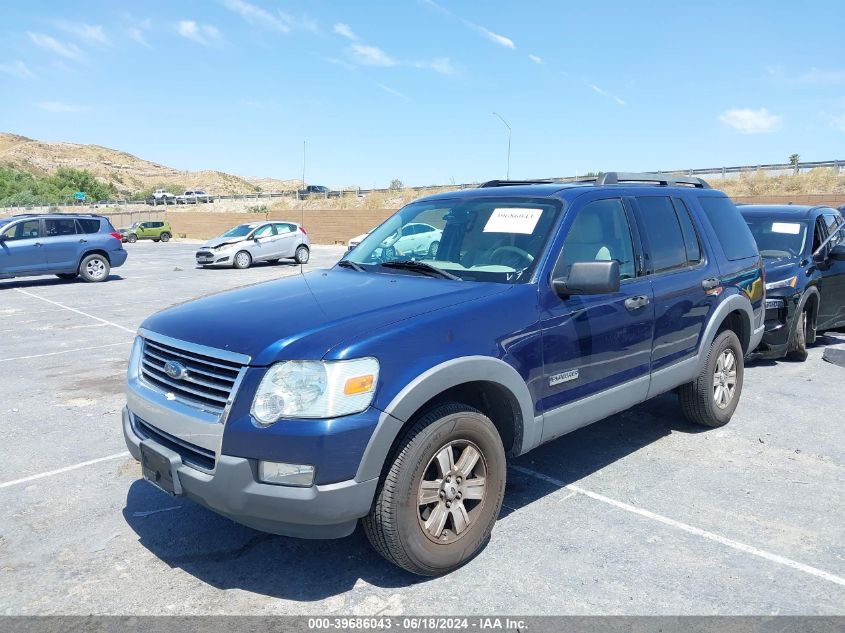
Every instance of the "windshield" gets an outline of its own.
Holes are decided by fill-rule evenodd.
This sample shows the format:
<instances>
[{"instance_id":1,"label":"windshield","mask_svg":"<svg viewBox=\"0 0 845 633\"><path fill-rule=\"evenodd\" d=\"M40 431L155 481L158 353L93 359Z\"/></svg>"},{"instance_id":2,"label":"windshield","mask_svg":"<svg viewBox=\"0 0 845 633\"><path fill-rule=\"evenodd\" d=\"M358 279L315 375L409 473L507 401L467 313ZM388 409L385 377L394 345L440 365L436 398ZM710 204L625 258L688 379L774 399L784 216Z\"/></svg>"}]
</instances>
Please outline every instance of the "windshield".
<instances>
[{"instance_id":1,"label":"windshield","mask_svg":"<svg viewBox=\"0 0 845 633\"><path fill-rule=\"evenodd\" d=\"M559 201L528 199L484 198L443 200L414 203L403 208L367 236L346 258L366 269L393 274L422 274L408 267L396 268L394 262L423 262L465 280L505 283L523 283L528 280L555 224L562 206Z\"/></svg>"},{"instance_id":2,"label":"windshield","mask_svg":"<svg viewBox=\"0 0 845 633\"><path fill-rule=\"evenodd\" d=\"M778 258L797 257L803 252L806 238L807 225L806 221L782 221L761 217L746 217L745 219L757 243L760 254L764 258Z\"/></svg>"},{"instance_id":3,"label":"windshield","mask_svg":"<svg viewBox=\"0 0 845 633\"><path fill-rule=\"evenodd\" d=\"M221 237L243 237L247 235L251 232L252 228L249 224L244 224L233 228L223 234Z\"/></svg>"},{"instance_id":4,"label":"windshield","mask_svg":"<svg viewBox=\"0 0 845 633\"><path fill-rule=\"evenodd\" d=\"M136 222L131 225L130 228L135 229L133 228L138 228L141 224L140 220L139 222Z\"/></svg>"}]
</instances>

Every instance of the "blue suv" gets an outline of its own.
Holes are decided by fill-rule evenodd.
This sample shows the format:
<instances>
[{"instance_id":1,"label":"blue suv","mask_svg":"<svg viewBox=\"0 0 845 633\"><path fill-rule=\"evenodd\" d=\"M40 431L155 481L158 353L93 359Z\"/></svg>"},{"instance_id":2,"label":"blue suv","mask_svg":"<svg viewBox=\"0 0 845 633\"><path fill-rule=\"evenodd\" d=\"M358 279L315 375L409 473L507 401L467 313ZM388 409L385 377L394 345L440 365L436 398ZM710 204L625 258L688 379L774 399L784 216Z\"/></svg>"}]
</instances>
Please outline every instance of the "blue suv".
<instances>
[{"instance_id":1,"label":"blue suv","mask_svg":"<svg viewBox=\"0 0 845 633\"><path fill-rule=\"evenodd\" d=\"M53 274L62 279L71 280L80 275L87 282L101 282L108 278L111 268L120 266L126 261L127 253L123 248L121 236L106 217L91 215L49 214L45 215L21 215L0 219L0 279Z\"/></svg>"},{"instance_id":2,"label":"blue suv","mask_svg":"<svg viewBox=\"0 0 845 633\"><path fill-rule=\"evenodd\" d=\"M123 429L129 452L142 463L143 477L172 495L184 495L229 518L262 531L308 538L332 538L350 535L360 518L374 548L402 568L421 575L445 574L472 558L487 542L503 502L507 459L666 391L677 390L683 412L691 421L715 428L729 422L741 395L745 355L757 345L763 333L764 282L761 259L749 229L731 200L696 178L608 173L594 181L575 183L492 181L478 188L426 197L399 210L333 267L204 298L157 313L142 324L131 354ZM437 248L418 253L388 248L410 223L425 223L442 232Z\"/></svg>"}]
</instances>

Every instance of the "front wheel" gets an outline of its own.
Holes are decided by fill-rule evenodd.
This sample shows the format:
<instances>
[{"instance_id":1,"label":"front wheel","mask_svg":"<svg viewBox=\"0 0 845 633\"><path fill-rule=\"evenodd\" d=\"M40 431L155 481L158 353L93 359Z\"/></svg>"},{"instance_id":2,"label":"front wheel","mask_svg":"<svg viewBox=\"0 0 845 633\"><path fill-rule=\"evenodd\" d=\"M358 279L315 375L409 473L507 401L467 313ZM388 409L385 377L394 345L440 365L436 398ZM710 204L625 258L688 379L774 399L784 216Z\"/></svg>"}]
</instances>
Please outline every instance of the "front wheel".
<instances>
[{"instance_id":1,"label":"front wheel","mask_svg":"<svg viewBox=\"0 0 845 633\"><path fill-rule=\"evenodd\" d=\"M110 265L108 260L105 256L98 254L93 254L84 258L80 264L79 273L82 278L88 282L102 282L108 277L110 270Z\"/></svg>"},{"instance_id":2,"label":"front wheel","mask_svg":"<svg viewBox=\"0 0 845 633\"><path fill-rule=\"evenodd\" d=\"M684 415L691 422L710 427L721 427L729 422L738 404L743 384L744 364L744 354L738 338L733 331L727 330L717 335L710 347L707 360L698 377L692 382L681 386L678 392Z\"/></svg>"},{"instance_id":3,"label":"front wheel","mask_svg":"<svg viewBox=\"0 0 845 633\"><path fill-rule=\"evenodd\" d=\"M297 264L305 264L309 261L310 255L309 249L306 246L302 245L296 249L295 256L295 260Z\"/></svg>"},{"instance_id":4,"label":"front wheel","mask_svg":"<svg viewBox=\"0 0 845 633\"><path fill-rule=\"evenodd\" d=\"M250 267L252 263L252 259L249 253L245 251L240 251L233 257L233 264L234 268L239 269L246 269Z\"/></svg>"},{"instance_id":5,"label":"front wheel","mask_svg":"<svg viewBox=\"0 0 845 633\"><path fill-rule=\"evenodd\" d=\"M128 243L136 243L138 238L137 239L137 235L133 234L129 234L126 239Z\"/></svg>"},{"instance_id":6,"label":"front wheel","mask_svg":"<svg viewBox=\"0 0 845 633\"><path fill-rule=\"evenodd\" d=\"M439 241L435 241L430 244L428 251L428 255L433 258L436 257L439 246Z\"/></svg>"},{"instance_id":7,"label":"front wheel","mask_svg":"<svg viewBox=\"0 0 845 633\"><path fill-rule=\"evenodd\" d=\"M499 433L489 418L474 408L458 403L448 403L435 408L419 419L400 441L389 469L380 485L373 509L363 520L364 531L373 547L388 560L410 572L426 576L437 576L453 571L474 557L488 541L502 504L506 477L505 453Z\"/></svg>"},{"instance_id":8,"label":"front wheel","mask_svg":"<svg viewBox=\"0 0 845 633\"><path fill-rule=\"evenodd\" d=\"M804 309L797 319L796 327L789 345L789 350L786 356L789 360L804 361L808 358L807 345L807 337L809 326L809 315L808 310Z\"/></svg>"}]
</instances>

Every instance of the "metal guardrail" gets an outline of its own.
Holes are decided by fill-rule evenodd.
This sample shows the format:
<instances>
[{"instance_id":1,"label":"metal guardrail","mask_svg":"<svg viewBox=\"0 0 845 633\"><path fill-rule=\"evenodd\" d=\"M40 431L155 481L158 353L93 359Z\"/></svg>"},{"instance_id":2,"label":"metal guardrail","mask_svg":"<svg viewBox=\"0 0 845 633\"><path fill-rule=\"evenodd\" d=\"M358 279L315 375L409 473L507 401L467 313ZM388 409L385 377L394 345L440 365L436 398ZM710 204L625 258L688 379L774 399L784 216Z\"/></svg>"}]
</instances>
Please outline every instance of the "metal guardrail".
<instances>
[{"instance_id":1,"label":"metal guardrail","mask_svg":"<svg viewBox=\"0 0 845 633\"><path fill-rule=\"evenodd\" d=\"M478 187L479 183L464 183L458 184L433 185L412 187L405 187L401 189L381 188L364 189L360 188L333 190L320 194L301 194L297 191L254 192L242 194L212 195L213 200L260 200L277 198L314 199L353 196L361 197L373 193L400 193L404 191L423 192L434 189L461 189ZM654 170L655 173L695 176L720 175L724 177L730 174L770 171L798 173L818 168L832 168L845 171L845 159L839 160L790 163L749 165L692 169L664 170ZM103 203L86 202L81 204L70 201L38 205L16 205L0 207L3 211L30 210L36 208L62 207L95 208L148 204L146 200L110 200ZM153 208L190 207L202 207L207 203L179 204L162 204L150 205ZM564 177L553 177L548 179L563 182L577 180L579 175Z\"/></svg>"}]
</instances>

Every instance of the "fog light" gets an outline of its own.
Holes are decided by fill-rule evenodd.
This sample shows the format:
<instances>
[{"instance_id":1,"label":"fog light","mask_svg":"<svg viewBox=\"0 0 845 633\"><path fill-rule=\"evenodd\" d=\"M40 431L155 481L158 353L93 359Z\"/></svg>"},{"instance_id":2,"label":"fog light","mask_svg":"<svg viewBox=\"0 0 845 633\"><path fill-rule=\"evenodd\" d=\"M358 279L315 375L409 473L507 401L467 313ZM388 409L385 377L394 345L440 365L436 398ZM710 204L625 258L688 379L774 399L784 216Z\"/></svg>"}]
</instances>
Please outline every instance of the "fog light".
<instances>
[{"instance_id":1,"label":"fog light","mask_svg":"<svg viewBox=\"0 0 845 633\"><path fill-rule=\"evenodd\" d=\"M260 481L271 484L295 486L311 486L314 478L314 467L309 465L292 464L263 461L259 461L258 468L258 477Z\"/></svg>"}]
</instances>

